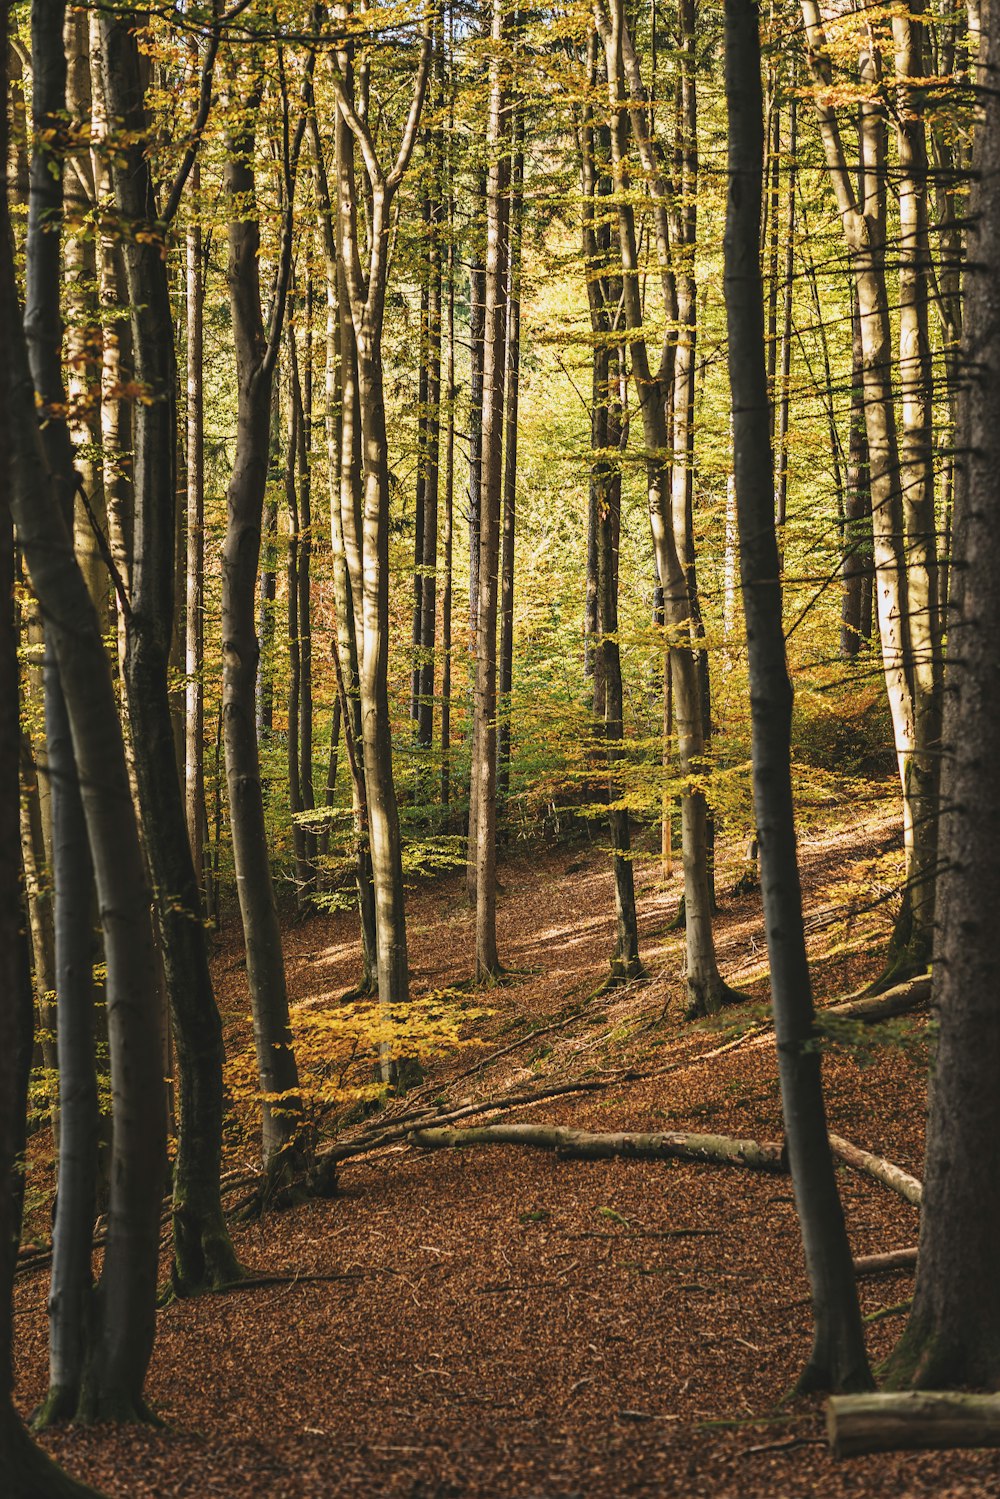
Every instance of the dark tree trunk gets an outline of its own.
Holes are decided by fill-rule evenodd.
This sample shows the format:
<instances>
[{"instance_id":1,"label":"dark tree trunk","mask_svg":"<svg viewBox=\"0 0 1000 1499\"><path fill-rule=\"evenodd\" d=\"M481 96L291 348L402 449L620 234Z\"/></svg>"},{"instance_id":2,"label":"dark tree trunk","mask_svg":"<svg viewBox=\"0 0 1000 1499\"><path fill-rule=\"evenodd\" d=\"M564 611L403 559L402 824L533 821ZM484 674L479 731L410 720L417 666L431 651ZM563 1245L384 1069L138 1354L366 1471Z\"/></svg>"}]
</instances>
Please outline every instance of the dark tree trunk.
<instances>
[{"instance_id":1,"label":"dark tree trunk","mask_svg":"<svg viewBox=\"0 0 1000 1499\"><path fill-rule=\"evenodd\" d=\"M20 1232L28 1077L32 1047L32 1009L28 958L21 918L19 803L18 769L19 755L18 666L13 602L14 550L10 511L13 501L13 438L12 361L7 357L0 368L0 676L0 1469L8 1499L82 1499L92 1492L63 1474L30 1440L14 1408L13 1329L12 1292ZM0 194L0 347L8 352L20 337L19 314L9 253L10 229L6 180ZM0 92L6 100L8 0L0 0ZM7 161L7 109L0 115L0 161Z\"/></svg>"},{"instance_id":2,"label":"dark tree trunk","mask_svg":"<svg viewBox=\"0 0 1000 1499\"><path fill-rule=\"evenodd\" d=\"M754 791L781 1095L792 1177L812 1295L815 1330L811 1358L797 1385L800 1390L863 1390L871 1387L852 1260L828 1139L803 924L790 769L791 687L785 656L778 551L773 503L773 471L759 243L763 133L759 25L756 2L726 0L725 63L729 151L729 188L725 241L725 289L742 587L749 651Z\"/></svg>"},{"instance_id":3,"label":"dark tree trunk","mask_svg":"<svg viewBox=\"0 0 1000 1499\"><path fill-rule=\"evenodd\" d=\"M198 870L194 863L175 748L169 684L175 598L176 373L167 267L153 229L157 219L145 142L148 131L139 52L132 19L106 20L102 28L108 107L135 136L123 162L116 158L113 176L119 210L131 224L149 224L151 237L129 237L124 248L136 375L149 394L135 409L135 544L125 666L128 703L145 840L153 877L163 962L175 1036L179 1088L178 1109L179 1140L174 1179L174 1288L181 1295L236 1278L237 1266L222 1212L220 1193L223 1110L222 1079L222 1030L209 968Z\"/></svg>"},{"instance_id":4,"label":"dark tree trunk","mask_svg":"<svg viewBox=\"0 0 1000 1499\"><path fill-rule=\"evenodd\" d=\"M55 967L62 1126L59 1157L60 1186L53 1235L53 1268L50 1301L50 1386L42 1415L47 1421L76 1415L90 1346L91 1250L95 1212L99 1128L92 991L93 878L87 830L69 720L56 655L52 621L47 619L45 670L47 765L51 803L55 916ZM62 156L42 142L59 139L66 98L66 61L63 46L64 5L61 0L36 1L32 8L32 122L36 143L31 160L25 329L36 395L47 418L44 428L45 455L54 495L67 533L72 531L75 479L61 368L61 235L52 228L62 222Z\"/></svg>"},{"instance_id":5,"label":"dark tree trunk","mask_svg":"<svg viewBox=\"0 0 1000 1499\"><path fill-rule=\"evenodd\" d=\"M1000 970L995 921L1000 897L1000 784L991 772L1000 751L1000 704L996 644L1000 627L1000 210L1000 201L990 185L1000 162L1000 100L994 90L982 91L984 117L977 134L974 211L969 230L968 289L962 364L969 375L959 433L944 739L939 924L933 972L933 1002L940 1024L932 1077L916 1288L908 1324L889 1365L891 1387L1000 1389L1000 1286L991 1269L1000 1222L1000 1014L995 1003ZM986 74L991 78L1000 64L1000 12L990 9L984 35Z\"/></svg>"}]
</instances>

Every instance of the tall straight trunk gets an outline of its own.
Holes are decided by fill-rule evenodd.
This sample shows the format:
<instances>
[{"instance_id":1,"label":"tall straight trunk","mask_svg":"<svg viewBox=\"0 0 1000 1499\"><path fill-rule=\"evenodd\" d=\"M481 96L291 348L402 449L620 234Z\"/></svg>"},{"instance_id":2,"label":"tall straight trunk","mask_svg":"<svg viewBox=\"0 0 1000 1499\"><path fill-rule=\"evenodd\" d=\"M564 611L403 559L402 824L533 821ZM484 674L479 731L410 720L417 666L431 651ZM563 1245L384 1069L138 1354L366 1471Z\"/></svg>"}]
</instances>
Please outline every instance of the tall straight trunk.
<instances>
[{"instance_id":1,"label":"tall straight trunk","mask_svg":"<svg viewBox=\"0 0 1000 1499\"><path fill-rule=\"evenodd\" d=\"M200 166L196 161L191 178L192 212L185 239L187 358L186 380L187 414L187 487L185 653L186 700L185 727L185 807L194 868L201 885L206 886L204 867L205 819L204 736L204 499L203 282L203 243L199 218Z\"/></svg>"},{"instance_id":2,"label":"tall straight trunk","mask_svg":"<svg viewBox=\"0 0 1000 1499\"><path fill-rule=\"evenodd\" d=\"M376 909L377 964L379 1004L386 1019L410 998L399 816L393 774L387 674L389 639L389 480L382 357L382 337L387 280L391 205L411 156L425 96L431 53L430 25L425 22L421 52L408 112L395 162L387 173L382 169L367 124L355 108L353 71L348 48L340 50L335 78L338 106L338 156L341 257L354 334L364 477L363 519L360 552L364 558L361 592L360 700L363 724L363 752ZM362 271L355 158L356 142L364 158L369 187L367 267ZM381 1073L387 1083L398 1076L388 1044L382 1044Z\"/></svg>"},{"instance_id":3,"label":"tall straight trunk","mask_svg":"<svg viewBox=\"0 0 1000 1499\"><path fill-rule=\"evenodd\" d=\"M268 856L255 711L255 689L260 655L254 609L269 458L273 385L290 270L292 205L286 198L278 274L269 324L265 333L259 282L259 225L243 206L255 202L254 143L255 108L261 85L253 80L244 125L229 140L223 183L230 205L228 278L236 356L237 388L237 433L235 459L227 494L227 525L222 558L222 624L224 744L234 858L246 949L247 968L262 1105L262 1154L269 1178L280 1172L301 1131L302 1109L291 1031L281 936Z\"/></svg>"},{"instance_id":4,"label":"tall straight trunk","mask_svg":"<svg viewBox=\"0 0 1000 1499\"><path fill-rule=\"evenodd\" d=\"M856 297L852 294L852 355L848 447L845 493L845 510L842 541L840 653L845 660L854 659L870 640L864 629L866 588L870 598L870 585L872 554L872 522L864 400L863 350L860 318ZM869 601L868 624L870 633L871 614Z\"/></svg>"},{"instance_id":5,"label":"tall straight trunk","mask_svg":"<svg viewBox=\"0 0 1000 1499\"><path fill-rule=\"evenodd\" d=\"M725 291L742 586L749 656L754 794L782 1106L792 1179L812 1296L815 1338L809 1363L798 1381L799 1391L872 1389L851 1253L828 1139L804 932L796 843L790 757L792 690L787 668L782 622L782 596L773 499L773 463L764 339L764 307L758 250L763 142L758 6L745 0L725 0L725 65L729 152L729 185L725 242Z\"/></svg>"},{"instance_id":6,"label":"tall straight trunk","mask_svg":"<svg viewBox=\"0 0 1000 1499\"><path fill-rule=\"evenodd\" d=\"M10 405L15 443L12 506L19 539L33 585L48 623L69 719L102 917L107 975L107 1009L114 1119L107 1245L94 1311L94 1331L77 1414L80 1419L135 1417L143 1413L143 1387L154 1338L159 1216L166 1153L160 1021L150 983L155 961L149 918L150 897L128 780L118 714L98 619L73 553L72 540L41 443L33 383L20 327L7 213L0 225L0 280L10 383ZM58 74L62 29L50 12L38 10L35 37L36 90L43 58ZM40 312L53 302L41 289L52 284L43 276L29 298ZM55 274L58 286L59 236L50 233ZM58 369L58 342L53 340L49 380Z\"/></svg>"},{"instance_id":7,"label":"tall straight trunk","mask_svg":"<svg viewBox=\"0 0 1000 1499\"><path fill-rule=\"evenodd\" d=\"M301 820L304 804L301 780L300 729L300 699L303 681L299 611L300 565L302 539L297 482L297 461L302 413L294 345L294 327L290 318L287 331L289 358L289 390L288 423L285 474L285 494L288 523L286 590L288 663L287 728L287 757L289 808L291 814L297 905L301 914L307 900L311 874L306 847L306 830Z\"/></svg>"},{"instance_id":8,"label":"tall straight trunk","mask_svg":"<svg viewBox=\"0 0 1000 1499\"><path fill-rule=\"evenodd\" d=\"M787 516L789 454L788 447L794 275L795 197L797 166L797 98L793 91L789 102L787 188L784 258L784 273L780 353L777 366L777 389L772 398L772 406L776 406L775 435L776 439L775 515L779 538L779 558L784 554L783 531Z\"/></svg>"},{"instance_id":9,"label":"tall straight trunk","mask_svg":"<svg viewBox=\"0 0 1000 1499\"><path fill-rule=\"evenodd\" d=\"M68 713L55 649L54 626L41 599L45 630L45 677L46 759L51 801L58 1050L61 1056L59 1177L66 1189L59 1194L53 1233L53 1270L49 1304L50 1380L43 1416L52 1420L76 1415L90 1347L91 1251L96 1204L98 1113L92 985L93 876L86 823ZM66 106L66 63L63 41L64 6L60 0L32 7L33 92L32 121L35 144L31 157L25 326L36 398L45 417L45 456L62 525L70 532L73 524L75 478L61 367L61 237L52 227L63 222L62 159L45 146Z\"/></svg>"},{"instance_id":10,"label":"tall straight trunk","mask_svg":"<svg viewBox=\"0 0 1000 1499\"><path fill-rule=\"evenodd\" d=\"M440 421L442 330L443 139L440 129L432 131L433 174L428 203L426 375L422 500L423 504L422 546L419 575L420 591L420 626L418 634L416 712L418 743L428 750L433 743L436 617L437 613L437 564L440 482ZM439 46L436 88L439 104L442 86L443 46Z\"/></svg>"},{"instance_id":11,"label":"tall straight trunk","mask_svg":"<svg viewBox=\"0 0 1000 1499\"><path fill-rule=\"evenodd\" d=\"M958 448L960 466L955 498L953 577L945 706L938 935L933 972L933 1000L939 1026L931 1083L916 1287L908 1322L889 1364L890 1386L996 1389L1000 1384L1000 1288L989 1270L1000 1223L1000 1097L995 1082L1000 1061L1000 1018L995 1001L1000 972L995 916L1000 895L1000 850L996 834L1000 810L1000 784L992 773L1000 750L1000 696L996 689L996 642L1000 624L1000 344L996 293L1000 280L1000 204L992 185L1000 165L1000 101L994 89L984 89L975 150L962 367L975 373L965 387ZM985 24L985 69L990 78L1000 66L1000 14L991 6Z\"/></svg>"},{"instance_id":12,"label":"tall straight trunk","mask_svg":"<svg viewBox=\"0 0 1000 1499\"><path fill-rule=\"evenodd\" d=\"M936 612L936 581L925 511L904 496L893 384L892 337L885 254L886 130L883 106L879 103L880 60L876 52L862 57L861 81L869 93L862 106L860 134L863 183L857 192L847 165L835 106L828 97L833 72L818 0L801 0L820 131L853 273L859 309L864 366L864 397L872 513L876 600L883 660L902 790L906 888L882 984L926 966L931 951L937 858L941 634L930 627ZM902 278L911 277L907 299L921 301L911 276L921 268L920 236L913 220ZM919 349L908 351L919 363Z\"/></svg>"},{"instance_id":13,"label":"tall straight trunk","mask_svg":"<svg viewBox=\"0 0 1000 1499\"><path fill-rule=\"evenodd\" d=\"M283 467L281 457L279 382L272 376L272 396L267 471L263 504L260 543L260 574L257 583L257 628L258 650L255 695L256 732L259 743L267 743L273 731L275 613L276 609L278 548L277 543L277 508L276 493Z\"/></svg>"},{"instance_id":14,"label":"tall straight trunk","mask_svg":"<svg viewBox=\"0 0 1000 1499\"><path fill-rule=\"evenodd\" d=\"M55 1143L58 1149L58 1067L57 1024L54 914L49 860L46 852L38 771L29 734L21 730L21 851L31 944L33 981L43 1063L50 1076L48 1087Z\"/></svg>"},{"instance_id":15,"label":"tall straight trunk","mask_svg":"<svg viewBox=\"0 0 1000 1499\"><path fill-rule=\"evenodd\" d=\"M899 297L900 479L905 547L907 627L910 657L908 673L913 709L913 753L907 764L910 856L902 924L895 933L895 946L903 952L903 965L929 963L934 929L943 680L934 479L934 379L929 327L931 261L928 225L928 161L924 115L925 75L924 0L918 0L892 18L897 88L896 135L899 166Z\"/></svg>"},{"instance_id":16,"label":"tall straight trunk","mask_svg":"<svg viewBox=\"0 0 1000 1499\"><path fill-rule=\"evenodd\" d=\"M623 691L618 629L618 560L621 523L621 467L610 455L622 445L621 409L617 397L617 370L608 344L595 352L594 466L598 504L598 624L597 645L603 701L603 732L608 769L609 824L612 838L616 929L616 939L611 961L612 982L632 979L641 975L628 808L616 805L623 793L615 769L623 736Z\"/></svg>"},{"instance_id":17,"label":"tall straight trunk","mask_svg":"<svg viewBox=\"0 0 1000 1499\"><path fill-rule=\"evenodd\" d=\"M500 637L498 757L498 795L502 803L508 797L510 781L513 662L516 508L520 366L521 272L524 164L523 142L524 126L522 108L515 104L512 119L512 149L506 364L506 397L500 578Z\"/></svg>"},{"instance_id":18,"label":"tall straight trunk","mask_svg":"<svg viewBox=\"0 0 1000 1499\"><path fill-rule=\"evenodd\" d=\"M109 548L116 572L115 587L119 663L125 660L125 613L123 597L131 587L133 531L132 457L132 405L124 393L131 378L132 361L130 324L122 247L116 213L105 211L100 214L97 276L102 328L101 418L102 479ZM111 151L107 148L108 124L103 73L103 40L99 14L91 12L89 45L92 107L91 136L95 194L98 205L112 204Z\"/></svg>"},{"instance_id":19,"label":"tall straight trunk","mask_svg":"<svg viewBox=\"0 0 1000 1499\"><path fill-rule=\"evenodd\" d=\"M311 276L306 273L303 303L302 356L298 361L298 377L295 382L300 411L297 456L298 496L300 532L298 583L298 632L300 656L299 737L301 791L304 809L308 812L315 808L313 757L314 722L312 620L312 558L314 549L312 520L313 335L313 285ZM307 824L305 828L305 847L307 859L312 867L316 854L316 836L314 828Z\"/></svg>"},{"instance_id":20,"label":"tall straight trunk","mask_svg":"<svg viewBox=\"0 0 1000 1499\"><path fill-rule=\"evenodd\" d=\"M424 239L421 260L421 291L418 354L417 438L414 522L413 607L411 641L412 653L410 713L415 733L419 735L419 707L423 593L422 574L424 550L425 494L427 479L427 433L429 354L429 288L430 276L429 247L431 206L430 197L426 190L421 193L421 214Z\"/></svg>"},{"instance_id":21,"label":"tall straight trunk","mask_svg":"<svg viewBox=\"0 0 1000 1499\"><path fill-rule=\"evenodd\" d=\"M607 13L598 0L594 18L604 43L611 110L612 169L619 200L618 219L624 310L643 426L648 503L669 640L670 667L681 773L687 781L681 804L688 995L692 1014L712 1013L735 997L719 973L714 943L706 802L697 782L702 775L705 746L704 688L692 626L697 610L690 590L691 570L678 538L671 506L669 451L666 412L660 382L651 372L645 337L634 214L626 193L628 120L624 80L625 21L620 0L613 0ZM679 432L691 428L688 418L675 412L674 452L678 452ZM687 486L684 473L673 484L674 498ZM675 403L679 382L674 374Z\"/></svg>"},{"instance_id":22,"label":"tall straight trunk","mask_svg":"<svg viewBox=\"0 0 1000 1499\"><path fill-rule=\"evenodd\" d=\"M357 992L363 996L374 992L377 984L375 906L363 761L356 600L360 599L363 559L361 555L361 458L355 342L327 170L315 115L310 117L315 179L325 265L326 289L326 428L334 605L336 632L332 646L338 691L337 701L351 783L362 966Z\"/></svg>"},{"instance_id":23,"label":"tall straight trunk","mask_svg":"<svg viewBox=\"0 0 1000 1499\"><path fill-rule=\"evenodd\" d=\"M86 145L67 156L64 179L70 227L63 244L65 279L67 392L70 416L70 433L81 491L75 504L74 529L76 550L103 627L110 623L108 574L100 551L94 523L106 532L102 469L98 457L100 445L100 336L96 290L97 269L95 243L87 228L95 200L95 184L91 151ZM88 20L84 10L69 12L64 28L67 63L67 110L73 125L85 137L89 132L92 110Z\"/></svg>"},{"instance_id":24,"label":"tall straight trunk","mask_svg":"<svg viewBox=\"0 0 1000 1499\"><path fill-rule=\"evenodd\" d=\"M469 302L470 376L468 448L469 459L468 507L470 585L470 629L474 638L477 623L480 538L480 513L482 478L483 424L483 377L485 310L485 265L482 245L476 235L469 259ZM474 224L478 225L485 216L486 172L481 168L476 177Z\"/></svg>"},{"instance_id":25,"label":"tall straight trunk","mask_svg":"<svg viewBox=\"0 0 1000 1499\"><path fill-rule=\"evenodd\" d=\"M475 877L476 911L475 977L485 982L500 971L496 934L496 813L497 616L505 371L505 351L509 202L508 187L510 160L505 138L508 94L498 54L505 34L502 0L493 0L491 39L495 50L490 61L490 99L486 139L488 160L486 203L487 240L484 309L482 481L480 492L480 533L472 758L472 803L476 814L470 818L469 868Z\"/></svg>"},{"instance_id":26,"label":"tall straight trunk","mask_svg":"<svg viewBox=\"0 0 1000 1499\"><path fill-rule=\"evenodd\" d=\"M32 1443L14 1407L13 1318L12 1292L20 1236L28 1079L32 1048L32 1005L21 911L18 790L19 731L17 639L14 614L14 540L10 521L13 481L14 421L11 384L11 362L8 357L0 368L0 601L0 815L0 1123L0 1467L9 1499L82 1499L93 1492L69 1479ZM0 346L9 351L20 334L18 301L8 293L13 271L8 255L10 228L6 176L0 197ZM8 3L0 0L0 92L6 100ZM0 161L7 161L7 109L0 116Z\"/></svg>"},{"instance_id":27,"label":"tall straight trunk","mask_svg":"<svg viewBox=\"0 0 1000 1499\"><path fill-rule=\"evenodd\" d=\"M133 225L147 224L149 233L126 242L125 259L136 375L148 394L136 408L134 481L135 547L130 606L126 619L125 676L143 831L153 880L161 951L174 1033L179 1084L178 1114L179 1136L173 1192L174 1259L171 1282L179 1295L234 1279L238 1269L221 1208L220 1187L223 1115L222 1070L224 1057L221 1025L209 967L198 871L193 858L176 752L169 682L175 598L177 412L172 309L165 261L152 226L158 221L145 144L149 128L133 17L104 22L102 32L107 101L111 114L125 122L133 142L112 172L119 211Z\"/></svg>"},{"instance_id":28,"label":"tall straight trunk","mask_svg":"<svg viewBox=\"0 0 1000 1499\"><path fill-rule=\"evenodd\" d=\"M453 201L449 182L448 216L449 224L447 277L447 346L445 388L447 407L444 462L445 480L442 532L442 558L443 580L442 598L441 759L441 804L447 821L451 792L452 634L455 441L454 256L453 229Z\"/></svg>"},{"instance_id":29,"label":"tall straight trunk","mask_svg":"<svg viewBox=\"0 0 1000 1499\"><path fill-rule=\"evenodd\" d=\"M610 836L612 840L616 937L611 959L611 984L641 975L628 810L616 805L622 793L614 770L623 736L623 694L618 629L618 561L621 524L621 465L615 455L624 445L620 362L623 351L612 344L622 292L620 265L612 262L612 227L604 204L612 191L609 132L606 127L595 127L591 105L584 108L578 139L581 172L582 250L592 335L590 506L594 521L597 562L594 713L607 761ZM592 84L596 77L598 38L594 32L588 44L588 72Z\"/></svg>"}]
</instances>

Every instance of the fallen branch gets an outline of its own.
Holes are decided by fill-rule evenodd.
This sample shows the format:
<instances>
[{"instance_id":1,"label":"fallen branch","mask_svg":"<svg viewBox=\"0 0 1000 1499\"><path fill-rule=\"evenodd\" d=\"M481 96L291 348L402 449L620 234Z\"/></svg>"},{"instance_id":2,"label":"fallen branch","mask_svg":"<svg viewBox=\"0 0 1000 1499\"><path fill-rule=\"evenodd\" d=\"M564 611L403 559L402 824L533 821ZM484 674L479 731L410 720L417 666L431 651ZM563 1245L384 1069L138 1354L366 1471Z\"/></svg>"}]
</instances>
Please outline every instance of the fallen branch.
<instances>
[{"instance_id":1,"label":"fallen branch","mask_svg":"<svg viewBox=\"0 0 1000 1499\"><path fill-rule=\"evenodd\" d=\"M873 1023L911 1012L929 1003L931 996L931 977L927 973L893 987L879 995L862 995L826 1007L819 1014L834 1014L856 1019L866 1023Z\"/></svg>"},{"instance_id":2,"label":"fallen branch","mask_svg":"<svg viewBox=\"0 0 1000 1499\"><path fill-rule=\"evenodd\" d=\"M853 1169L868 1175L888 1186L913 1205L919 1206L922 1198L922 1185L920 1181L889 1161L862 1149L832 1133L828 1136L833 1154Z\"/></svg>"},{"instance_id":3,"label":"fallen branch","mask_svg":"<svg viewBox=\"0 0 1000 1499\"><path fill-rule=\"evenodd\" d=\"M413 1144L429 1149L498 1144L518 1145L553 1150L562 1158L597 1160L615 1157L658 1160L674 1158L737 1166L773 1173L782 1173L787 1170L781 1145L714 1135L679 1133L596 1133L559 1126L516 1124L464 1128L423 1128L412 1131L409 1137Z\"/></svg>"},{"instance_id":4,"label":"fallen branch","mask_svg":"<svg viewBox=\"0 0 1000 1499\"><path fill-rule=\"evenodd\" d=\"M915 1269L917 1258L917 1247L893 1250L888 1252L855 1258L854 1267L856 1278L868 1277Z\"/></svg>"},{"instance_id":5,"label":"fallen branch","mask_svg":"<svg viewBox=\"0 0 1000 1499\"><path fill-rule=\"evenodd\" d=\"M827 1409L827 1435L834 1455L840 1457L879 1451L1000 1446L1000 1396L945 1392L909 1392L831 1397Z\"/></svg>"}]
</instances>

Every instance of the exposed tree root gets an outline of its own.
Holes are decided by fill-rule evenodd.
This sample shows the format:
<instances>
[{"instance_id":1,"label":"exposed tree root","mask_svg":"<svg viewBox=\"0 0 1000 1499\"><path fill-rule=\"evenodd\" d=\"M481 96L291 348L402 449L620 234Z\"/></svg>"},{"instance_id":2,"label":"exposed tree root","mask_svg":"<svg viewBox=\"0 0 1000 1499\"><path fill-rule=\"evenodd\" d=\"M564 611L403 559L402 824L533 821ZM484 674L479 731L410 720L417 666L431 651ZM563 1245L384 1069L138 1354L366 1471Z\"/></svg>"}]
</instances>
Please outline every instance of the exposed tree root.
<instances>
[{"instance_id":1,"label":"exposed tree root","mask_svg":"<svg viewBox=\"0 0 1000 1499\"><path fill-rule=\"evenodd\" d=\"M4 1499L100 1499L98 1492L90 1487L73 1479L52 1461L50 1457L34 1444L12 1408L6 1403L0 1417L0 1475Z\"/></svg>"}]
</instances>

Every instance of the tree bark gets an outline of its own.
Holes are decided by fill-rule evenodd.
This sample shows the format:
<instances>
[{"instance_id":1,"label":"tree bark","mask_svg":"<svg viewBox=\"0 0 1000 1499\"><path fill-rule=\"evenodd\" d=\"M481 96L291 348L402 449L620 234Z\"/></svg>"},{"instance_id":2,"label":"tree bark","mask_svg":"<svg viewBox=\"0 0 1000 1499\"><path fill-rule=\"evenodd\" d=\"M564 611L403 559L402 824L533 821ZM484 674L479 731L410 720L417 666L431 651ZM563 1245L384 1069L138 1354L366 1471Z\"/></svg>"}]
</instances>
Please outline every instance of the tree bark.
<instances>
[{"instance_id":1,"label":"tree bark","mask_svg":"<svg viewBox=\"0 0 1000 1499\"><path fill-rule=\"evenodd\" d=\"M488 163L486 199L487 238L484 313L482 478L480 496L480 539L476 631L476 656L471 773L474 817L470 817L469 867L475 874L476 922L475 980L488 983L501 972L496 933L497 620L504 404L510 159L505 136L508 113L507 84L499 52L506 34L501 0L492 0L489 112L486 139Z\"/></svg>"},{"instance_id":2,"label":"tree bark","mask_svg":"<svg viewBox=\"0 0 1000 1499\"><path fill-rule=\"evenodd\" d=\"M0 601L0 817L0 1227L0 1467L9 1499L83 1499L94 1492L66 1476L31 1441L14 1408L13 1329L12 1289L20 1233L28 1078L32 1046L32 1015L30 979L21 914L18 762L19 758L18 666L13 602L14 582L14 545L10 517L14 476L13 364L8 356L0 367ZM0 194L0 347L9 352L21 338L20 316L9 255L10 229L6 176ZM8 0L0 0L0 92L6 100ZM0 161L7 162L7 109L0 114ZM25 386L33 405L30 381Z\"/></svg>"},{"instance_id":3,"label":"tree bark","mask_svg":"<svg viewBox=\"0 0 1000 1499\"><path fill-rule=\"evenodd\" d=\"M255 113L262 83L256 77L249 85L249 100L239 132L229 138L223 183L231 206L228 275L237 367L237 435L235 459L227 495L227 524L222 561L223 716L226 768L234 858L243 925L263 1116L262 1153L269 1179L280 1173L301 1132L302 1108L290 1024L281 936L268 856L255 711L255 689L260 652L253 618L269 452L273 384L290 272L293 171L287 161L282 243L269 324L265 333L260 294L258 221L245 212L245 205L255 201L253 158Z\"/></svg>"},{"instance_id":4,"label":"tree bark","mask_svg":"<svg viewBox=\"0 0 1000 1499\"><path fill-rule=\"evenodd\" d=\"M994 1083L1000 1066L1000 1016L994 998L1000 978L1000 955L996 940L996 912L1000 894L1000 786L986 770L1000 751L1000 697L996 641L1000 625L1000 229L1000 202L990 185L1000 163L1000 98L989 88L982 93L983 121L978 127L969 237L967 309L962 353L966 384L958 453L961 471L956 489L953 577L944 732L939 923L932 982L939 1027L931 1084L916 1288L909 1320L888 1368L890 1388L1000 1387L1000 1284L989 1270L1000 1225L1000 1095ZM991 7L984 29L986 71L991 78L1000 64L1000 12Z\"/></svg>"},{"instance_id":5,"label":"tree bark","mask_svg":"<svg viewBox=\"0 0 1000 1499\"><path fill-rule=\"evenodd\" d=\"M848 1239L828 1139L805 938L796 844L790 756L792 695L783 637L780 571L773 499L773 472L759 251L762 160L764 155L759 24L756 2L725 0L725 69L729 151L724 275L742 589L748 641L752 731L753 784L780 1085L790 1167L812 1297L814 1332L813 1352L797 1384L800 1390L863 1390L872 1386Z\"/></svg>"},{"instance_id":6,"label":"tree bark","mask_svg":"<svg viewBox=\"0 0 1000 1499\"><path fill-rule=\"evenodd\" d=\"M599 1160L619 1157L650 1160L681 1159L711 1164L736 1166L778 1175L786 1170L781 1146L724 1136L666 1132L650 1134L616 1133L596 1133L560 1126L515 1124L463 1128L438 1127L413 1130L408 1137L411 1142L426 1149L506 1144L553 1150L562 1158Z\"/></svg>"},{"instance_id":7,"label":"tree bark","mask_svg":"<svg viewBox=\"0 0 1000 1499\"><path fill-rule=\"evenodd\" d=\"M135 416L136 453L134 467L135 547L130 604L126 619L126 683L144 835L152 874L165 976L176 1042L179 1141L174 1174L174 1290L181 1295L231 1281L239 1272L222 1211L219 1189L223 1128L222 1030L209 967L198 872L193 858L175 748L169 684L175 602L177 413L172 311L166 265L158 235L153 185L144 146L149 130L134 19L121 17L101 26L108 109L131 133L124 160L116 156L113 177L119 211L131 224L148 226L148 235L128 239L124 251L136 376L147 392Z\"/></svg>"},{"instance_id":8,"label":"tree bark","mask_svg":"<svg viewBox=\"0 0 1000 1499\"><path fill-rule=\"evenodd\" d=\"M910 1391L905 1393L838 1396L829 1401L827 1413L827 1433L833 1455L839 1458L883 1451L958 1448L991 1448L1000 1446L1000 1396L958 1393Z\"/></svg>"}]
</instances>

